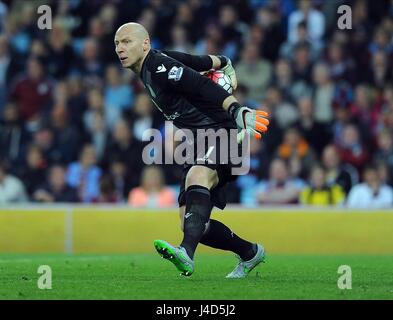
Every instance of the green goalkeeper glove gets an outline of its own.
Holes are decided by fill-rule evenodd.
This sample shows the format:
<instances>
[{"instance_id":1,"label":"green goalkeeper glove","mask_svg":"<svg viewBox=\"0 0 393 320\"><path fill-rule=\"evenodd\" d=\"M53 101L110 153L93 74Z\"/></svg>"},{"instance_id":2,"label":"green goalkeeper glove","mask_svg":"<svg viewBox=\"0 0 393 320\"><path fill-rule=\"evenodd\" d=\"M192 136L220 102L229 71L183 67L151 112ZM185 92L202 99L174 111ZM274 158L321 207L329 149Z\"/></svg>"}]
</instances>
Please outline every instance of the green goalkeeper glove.
<instances>
[{"instance_id":1,"label":"green goalkeeper glove","mask_svg":"<svg viewBox=\"0 0 393 320\"><path fill-rule=\"evenodd\" d=\"M237 81L236 74L231 61L228 57L224 56L219 56L219 58L221 61L221 65L225 65L219 69L224 72L224 74L228 76L230 78L233 91L235 91L237 87Z\"/></svg>"},{"instance_id":2,"label":"green goalkeeper glove","mask_svg":"<svg viewBox=\"0 0 393 320\"><path fill-rule=\"evenodd\" d=\"M267 132L269 123L269 120L266 118L270 115L267 112L259 110L255 110L241 105L236 102L232 103L228 109L228 112L232 118L237 124L238 128L243 129L238 135L238 143L242 141L244 137L245 132L250 133L249 134L257 139L261 139L263 133Z\"/></svg>"}]
</instances>

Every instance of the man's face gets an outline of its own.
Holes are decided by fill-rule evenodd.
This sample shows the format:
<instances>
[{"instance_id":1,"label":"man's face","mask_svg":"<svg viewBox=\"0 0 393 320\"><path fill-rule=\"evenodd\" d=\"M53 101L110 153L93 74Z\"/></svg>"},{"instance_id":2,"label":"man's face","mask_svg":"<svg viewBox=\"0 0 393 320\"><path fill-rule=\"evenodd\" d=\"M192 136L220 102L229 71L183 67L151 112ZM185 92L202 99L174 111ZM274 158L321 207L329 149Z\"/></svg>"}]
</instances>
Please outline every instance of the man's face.
<instances>
[{"instance_id":1,"label":"man's face","mask_svg":"<svg viewBox=\"0 0 393 320\"><path fill-rule=\"evenodd\" d=\"M338 155L334 147L328 147L324 149L322 157L323 164L324 164L326 168L331 169L337 167L339 163Z\"/></svg>"},{"instance_id":2,"label":"man's face","mask_svg":"<svg viewBox=\"0 0 393 320\"><path fill-rule=\"evenodd\" d=\"M40 79L43 73L42 67L38 61L34 59L30 59L28 62L27 69L28 74L30 79L35 80Z\"/></svg>"},{"instance_id":3,"label":"man's face","mask_svg":"<svg viewBox=\"0 0 393 320\"><path fill-rule=\"evenodd\" d=\"M129 27L122 28L116 33L114 41L115 43L115 49L118 56L123 67L128 68L132 66L143 58L144 52L144 42L138 34Z\"/></svg>"},{"instance_id":4,"label":"man's face","mask_svg":"<svg viewBox=\"0 0 393 320\"><path fill-rule=\"evenodd\" d=\"M65 169L59 166L55 166L57 167L53 167L50 172L49 181L52 186L53 187L57 189L62 189L65 185L66 184L65 177Z\"/></svg>"},{"instance_id":5,"label":"man's face","mask_svg":"<svg viewBox=\"0 0 393 320\"><path fill-rule=\"evenodd\" d=\"M287 169L284 162L280 160L274 160L271 165L270 170L270 179L276 180L278 182L284 182L287 178Z\"/></svg>"},{"instance_id":6,"label":"man's face","mask_svg":"<svg viewBox=\"0 0 393 320\"><path fill-rule=\"evenodd\" d=\"M373 169L369 169L365 171L364 176L364 181L371 187L375 186L379 186L380 182L379 176L377 171Z\"/></svg>"}]
</instances>

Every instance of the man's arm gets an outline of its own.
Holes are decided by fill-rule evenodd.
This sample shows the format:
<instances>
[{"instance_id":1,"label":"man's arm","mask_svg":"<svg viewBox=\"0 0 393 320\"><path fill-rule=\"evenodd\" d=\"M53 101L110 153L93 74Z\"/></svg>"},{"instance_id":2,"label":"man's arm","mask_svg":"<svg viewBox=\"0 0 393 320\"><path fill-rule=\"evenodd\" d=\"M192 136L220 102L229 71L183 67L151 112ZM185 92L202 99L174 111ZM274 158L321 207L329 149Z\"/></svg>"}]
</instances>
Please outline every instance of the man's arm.
<instances>
[{"instance_id":1,"label":"man's arm","mask_svg":"<svg viewBox=\"0 0 393 320\"><path fill-rule=\"evenodd\" d=\"M167 72L163 73L152 73L155 78L162 86L183 94L200 97L214 105L220 106L229 113L229 115L236 123L239 128L243 129L258 139L262 138L262 133L267 131L267 127L270 122L265 118L269 115L263 111L251 109L240 105L236 98L221 87L193 69L185 66L175 61L171 61L171 63L165 65Z\"/></svg>"},{"instance_id":2,"label":"man's arm","mask_svg":"<svg viewBox=\"0 0 393 320\"><path fill-rule=\"evenodd\" d=\"M222 70L230 79L234 91L237 87L237 80L236 76L235 71L229 58L222 55L193 55L176 51L165 50L161 52L172 58L193 69L198 72L205 72L211 69Z\"/></svg>"},{"instance_id":3,"label":"man's arm","mask_svg":"<svg viewBox=\"0 0 393 320\"><path fill-rule=\"evenodd\" d=\"M193 69L198 72L208 71L211 69L219 69L226 66L226 60L223 56L205 55L193 55L176 51L168 50L164 50L161 52L172 58Z\"/></svg>"}]
</instances>

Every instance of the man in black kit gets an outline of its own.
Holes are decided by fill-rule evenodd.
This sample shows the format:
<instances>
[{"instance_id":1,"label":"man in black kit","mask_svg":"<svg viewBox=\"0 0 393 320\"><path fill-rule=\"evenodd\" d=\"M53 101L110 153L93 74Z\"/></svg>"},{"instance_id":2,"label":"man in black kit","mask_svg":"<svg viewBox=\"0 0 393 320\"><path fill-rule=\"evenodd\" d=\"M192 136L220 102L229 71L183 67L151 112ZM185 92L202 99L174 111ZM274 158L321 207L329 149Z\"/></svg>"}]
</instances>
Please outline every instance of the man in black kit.
<instances>
[{"instance_id":1,"label":"man in black kit","mask_svg":"<svg viewBox=\"0 0 393 320\"><path fill-rule=\"evenodd\" d=\"M229 134L230 130L241 129L240 135L229 135L240 143L244 138L245 132L258 139L268 130L267 112L254 110L240 105L235 97L207 77L200 74L211 69L220 69L231 79L233 90L237 86L235 73L229 59L223 56L204 55L198 56L172 51L160 51L151 49L149 34L142 25L135 23L126 23L117 30L114 40L117 54L123 67L130 69L140 77L153 102L167 120L171 120L178 129L188 129L194 134L200 129L226 130ZM194 253L199 242L214 248L232 251L238 255L239 262L233 271L226 278L243 278L265 258L265 251L262 245L252 243L240 238L221 222L209 218L214 205L222 210L226 206L225 185L236 178L232 170L234 165L229 161L216 160L212 155L215 148L218 153L219 145L206 145L206 140L200 141L196 138L196 143L202 143L209 151L203 155L197 153L192 162L185 165L179 200L181 226L184 233L183 241L177 248L162 240L154 241L155 248L162 257L172 262L183 275L190 276L194 271Z\"/></svg>"}]
</instances>

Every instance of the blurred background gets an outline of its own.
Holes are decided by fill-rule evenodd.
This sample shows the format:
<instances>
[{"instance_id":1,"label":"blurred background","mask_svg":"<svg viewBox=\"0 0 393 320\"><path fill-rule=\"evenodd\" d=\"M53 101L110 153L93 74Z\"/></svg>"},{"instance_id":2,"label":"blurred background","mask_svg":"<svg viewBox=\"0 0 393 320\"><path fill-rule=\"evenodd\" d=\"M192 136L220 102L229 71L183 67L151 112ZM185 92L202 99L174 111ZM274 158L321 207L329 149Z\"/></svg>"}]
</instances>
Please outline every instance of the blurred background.
<instances>
[{"instance_id":1,"label":"blurred background","mask_svg":"<svg viewBox=\"0 0 393 320\"><path fill-rule=\"evenodd\" d=\"M249 207L295 204L357 208L393 208L393 0L364 1L318 0L224 0L167 0L111 0L7 1L0 1L0 204L69 202L76 203L121 203L136 207L162 208L176 206L182 167L175 165L145 166L140 156L145 143L141 141L143 132L151 127L164 131L164 118L152 104L141 83L129 70L122 70L114 50L113 37L117 28L125 22L136 21L144 25L151 35L153 48L177 50L193 54L224 54L233 60L239 84L235 95L243 105L270 111L271 115L270 130L261 141L251 143L251 172L231 184L228 194L229 202ZM337 7L346 3L352 8L352 30L337 29ZM52 8L52 30L40 30L37 26L37 6L47 4ZM164 152L170 152L173 141L166 138Z\"/></svg>"}]
</instances>

